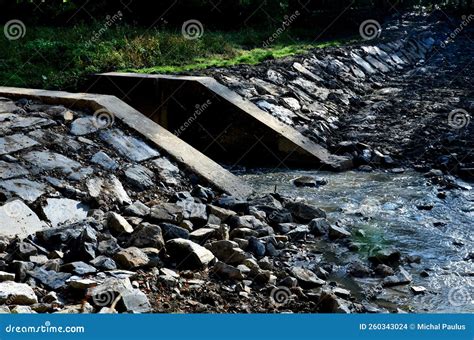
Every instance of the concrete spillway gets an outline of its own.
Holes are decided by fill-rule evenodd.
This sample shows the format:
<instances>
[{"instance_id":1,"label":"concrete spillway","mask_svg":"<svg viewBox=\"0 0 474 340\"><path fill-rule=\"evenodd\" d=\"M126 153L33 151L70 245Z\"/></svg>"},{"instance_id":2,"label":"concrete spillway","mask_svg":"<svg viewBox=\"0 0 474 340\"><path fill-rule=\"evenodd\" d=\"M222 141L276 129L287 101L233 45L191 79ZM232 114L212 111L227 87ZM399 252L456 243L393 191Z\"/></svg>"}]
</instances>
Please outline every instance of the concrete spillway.
<instances>
[{"instance_id":1,"label":"concrete spillway","mask_svg":"<svg viewBox=\"0 0 474 340\"><path fill-rule=\"evenodd\" d=\"M151 119L214 160L225 163L231 166L244 165L275 167L303 167L336 171L348 169L352 165L350 159L332 155L324 148L256 106L221 84L212 78L205 77L151 75L129 73L105 73L94 76L87 92L96 93L111 94L121 99Z\"/></svg>"},{"instance_id":2,"label":"concrete spillway","mask_svg":"<svg viewBox=\"0 0 474 340\"><path fill-rule=\"evenodd\" d=\"M0 87L0 96L16 99L24 98L32 100L38 100L46 104L57 105L63 105L69 108L86 109L92 113L99 110L104 110L113 115L116 121L118 120L153 145L166 153L178 163L191 172L196 174L220 190L238 197L245 197L253 192L245 183L212 160L179 138L151 120L124 102L113 96L105 95L99 95L30 89Z\"/></svg>"}]
</instances>

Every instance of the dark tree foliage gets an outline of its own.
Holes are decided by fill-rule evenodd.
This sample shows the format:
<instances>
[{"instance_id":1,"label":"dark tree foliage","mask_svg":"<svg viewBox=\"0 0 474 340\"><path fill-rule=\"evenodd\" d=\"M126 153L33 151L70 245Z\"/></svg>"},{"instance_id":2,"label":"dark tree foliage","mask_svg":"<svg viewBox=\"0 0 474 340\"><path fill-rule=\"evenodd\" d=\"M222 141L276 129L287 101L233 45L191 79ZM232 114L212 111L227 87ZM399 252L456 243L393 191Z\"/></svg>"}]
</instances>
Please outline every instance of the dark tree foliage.
<instances>
[{"instance_id":1,"label":"dark tree foliage","mask_svg":"<svg viewBox=\"0 0 474 340\"><path fill-rule=\"evenodd\" d=\"M191 18L199 20L209 27L221 29L233 29L244 26L256 27L263 26L278 26L285 17L299 11L301 18L296 25L308 27L317 22L320 26L336 20L356 21L365 18L380 17L395 12L405 10L414 6L441 6L447 9L461 10L473 6L473 0L318 0L92 0L0 0L0 19L4 21L13 18L20 19L29 23L40 24L68 25L77 22L88 22L101 20L108 15L113 15L119 11L123 13L125 20L130 23L170 27L178 27L185 21Z\"/></svg>"}]
</instances>

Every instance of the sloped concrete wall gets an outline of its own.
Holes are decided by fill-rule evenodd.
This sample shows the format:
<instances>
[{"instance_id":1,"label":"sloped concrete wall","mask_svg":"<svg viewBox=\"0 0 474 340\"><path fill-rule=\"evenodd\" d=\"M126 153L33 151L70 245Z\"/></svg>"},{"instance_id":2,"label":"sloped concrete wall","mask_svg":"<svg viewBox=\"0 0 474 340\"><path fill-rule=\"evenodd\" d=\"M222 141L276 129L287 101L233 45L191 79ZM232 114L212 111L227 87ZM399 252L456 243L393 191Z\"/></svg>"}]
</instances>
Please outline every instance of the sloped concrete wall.
<instances>
[{"instance_id":1,"label":"sloped concrete wall","mask_svg":"<svg viewBox=\"0 0 474 340\"><path fill-rule=\"evenodd\" d=\"M130 106L113 96L63 92L16 88L0 87L0 96L18 99L22 98L39 100L47 104L62 105L73 108L89 109L93 111L104 110L113 114L115 118L120 120L129 127L168 154L177 162L192 172L203 178L218 189L238 197L245 197L253 192L245 183L197 150L167 130L146 117Z\"/></svg>"},{"instance_id":2,"label":"sloped concrete wall","mask_svg":"<svg viewBox=\"0 0 474 340\"><path fill-rule=\"evenodd\" d=\"M89 92L112 94L125 101L144 114L213 159L226 163L232 167L240 165L253 165L271 167L287 167L291 166L317 168L328 170L344 170L351 167L351 162L346 158L333 156L324 148L305 137L295 129L282 123L272 116L209 77L170 76L127 73L106 73L95 76L89 87Z\"/></svg>"}]
</instances>

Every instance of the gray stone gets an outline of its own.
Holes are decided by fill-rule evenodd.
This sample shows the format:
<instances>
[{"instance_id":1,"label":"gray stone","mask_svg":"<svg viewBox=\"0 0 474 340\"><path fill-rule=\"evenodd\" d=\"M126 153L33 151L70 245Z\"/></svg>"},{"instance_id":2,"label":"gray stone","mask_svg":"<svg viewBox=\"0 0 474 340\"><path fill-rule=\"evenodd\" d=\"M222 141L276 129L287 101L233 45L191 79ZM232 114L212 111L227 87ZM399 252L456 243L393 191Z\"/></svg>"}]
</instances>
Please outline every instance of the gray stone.
<instances>
[{"instance_id":1,"label":"gray stone","mask_svg":"<svg viewBox=\"0 0 474 340\"><path fill-rule=\"evenodd\" d=\"M110 212L107 217L107 227L114 233L118 235L125 234L129 234L133 233L134 229L133 228L127 220L122 216L114 212Z\"/></svg>"},{"instance_id":2,"label":"gray stone","mask_svg":"<svg viewBox=\"0 0 474 340\"><path fill-rule=\"evenodd\" d=\"M374 253L373 255L369 256L368 260L376 264L382 263L383 264L389 265L397 263L400 261L401 255L399 251L398 250L390 249L382 249L384 250L379 250Z\"/></svg>"},{"instance_id":3,"label":"gray stone","mask_svg":"<svg viewBox=\"0 0 474 340\"><path fill-rule=\"evenodd\" d=\"M180 201L176 203L183 208L183 218L189 220L194 223L204 223L208 220L206 205L201 203L196 203L191 201L185 200L187 201Z\"/></svg>"},{"instance_id":4,"label":"gray stone","mask_svg":"<svg viewBox=\"0 0 474 340\"><path fill-rule=\"evenodd\" d=\"M78 277L72 277L66 281L70 288L81 290L85 290L94 287L98 284L97 281L90 279L85 279Z\"/></svg>"},{"instance_id":5,"label":"gray stone","mask_svg":"<svg viewBox=\"0 0 474 340\"><path fill-rule=\"evenodd\" d=\"M121 304L126 312L135 314L144 313L148 313L152 311L151 305L146 295L138 289L134 289L134 290L123 293L121 297Z\"/></svg>"},{"instance_id":6,"label":"gray stone","mask_svg":"<svg viewBox=\"0 0 474 340\"><path fill-rule=\"evenodd\" d=\"M236 242L227 240L219 240L206 245L206 248L210 250L219 260L228 264L239 264L243 263L246 259L251 258L251 255L243 251Z\"/></svg>"},{"instance_id":7,"label":"gray stone","mask_svg":"<svg viewBox=\"0 0 474 340\"><path fill-rule=\"evenodd\" d=\"M30 305L39 302L32 288L26 284L22 283L18 283L10 281L0 282L0 304L15 305Z\"/></svg>"},{"instance_id":8,"label":"gray stone","mask_svg":"<svg viewBox=\"0 0 474 340\"><path fill-rule=\"evenodd\" d=\"M152 171L145 167L140 165L133 165L125 170L124 174L126 178L127 182L135 188L141 191L149 189L155 185L154 178L153 180L154 175Z\"/></svg>"},{"instance_id":9,"label":"gray stone","mask_svg":"<svg viewBox=\"0 0 474 340\"><path fill-rule=\"evenodd\" d=\"M183 216L184 212L182 207L174 203L165 203L151 207L150 216L153 220L160 222L176 223L177 225L183 221Z\"/></svg>"},{"instance_id":10,"label":"gray stone","mask_svg":"<svg viewBox=\"0 0 474 340\"><path fill-rule=\"evenodd\" d=\"M305 225L298 225L298 226L287 233L287 235L290 239L294 241L299 240L304 240L309 232L309 227Z\"/></svg>"},{"instance_id":11,"label":"gray stone","mask_svg":"<svg viewBox=\"0 0 474 340\"><path fill-rule=\"evenodd\" d=\"M113 270L118 269L114 260L106 256L102 255L101 255L90 261L90 264L97 268L101 270Z\"/></svg>"},{"instance_id":12,"label":"gray stone","mask_svg":"<svg viewBox=\"0 0 474 340\"><path fill-rule=\"evenodd\" d=\"M97 272L96 268L81 261L75 261L77 262L73 262L65 264L61 267L61 270L66 272L73 273L79 275L84 275L93 273Z\"/></svg>"},{"instance_id":13,"label":"gray stone","mask_svg":"<svg viewBox=\"0 0 474 340\"><path fill-rule=\"evenodd\" d=\"M242 272L237 268L233 266L220 261L218 261L214 266L211 271L218 276L218 277L226 279L239 280L243 280L244 276Z\"/></svg>"},{"instance_id":14,"label":"gray stone","mask_svg":"<svg viewBox=\"0 0 474 340\"><path fill-rule=\"evenodd\" d=\"M189 240L183 239L173 239L166 242L166 247L167 251L171 258L176 264L178 268L195 269L200 269L205 267L215 259L214 255L207 249Z\"/></svg>"},{"instance_id":15,"label":"gray stone","mask_svg":"<svg viewBox=\"0 0 474 340\"><path fill-rule=\"evenodd\" d=\"M173 185L174 184L178 184L178 182L176 178L179 174L180 173L179 168L168 160L167 158L162 157L152 161L152 164L159 169L159 175L160 177L165 183Z\"/></svg>"},{"instance_id":16,"label":"gray stone","mask_svg":"<svg viewBox=\"0 0 474 340\"><path fill-rule=\"evenodd\" d=\"M145 266L149 263L149 259L147 255L143 251L136 247L130 247L120 251L115 255L114 260L119 264L121 268L128 269L134 269Z\"/></svg>"},{"instance_id":17,"label":"gray stone","mask_svg":"<svg viewBox=\"0 0 474 340\"><path fill-rule=\"evenodd\" d=\"M0 181L0 187L9 192L19 197L25 201L31 203L35 202L38 198L44 194L46 186L43 184L26 179L9 179L11 180Z\"/></svg>"},{"instance_id":18,"label":"gray stone","mask_svg":"<svg viewBox=\"0 0 474 340\"><path fill-rule=\"evenodd\" d=\"M46 226L30 208L20 200L13 200L0 207L0 225L2 226L0 229L0 236L17 236L21 238L25 238L29 235L33 234L46 228Z\"/></svg>"},{"instance_id":19,"label":"gray stone","mask_svg":"<svg viewBox=\"0 0 474 340\"><path fill-rule=\"evenodd\" d=\"M204 244L207 240L211 239L216 233L216 229L214 228L201 228L194 231L189 234L189 237L191 240L200 244Z\"/></svg>"},{"instance_id":20,"label":"gray stone","mask_svg":"<svg viewBox=\"0 0 474 340\"><path fill-rule=\"evenodd\" d=\"M11 309L11 314L34 314L38 312L33 311L31 307L29 306L15 306L15 307Z\"/></svg>"},{"instance_id":21,"label":"gray stone","mask_svg":"<svg viewBox=\"0 0 474 340\"><path fill-rule=\"evenodd\" d=\"M0 179L9 179L19 177L21 177L29 174L28 170L25 169L25 168L18 164L13 163L9 163L0 160Z\"/></svg>"},{"instance_id":22,"label":"gray stone","mask_svg":"<svg viewBox=\"0 0 474 340\"><path fill-rule=\"evenodd\" d=\"M9 281L14 281L15 279L15 274L6 272L0 271L0 282Z\"/></svg>"},{"instance_id":23,"label":"gray stone","mask_svg":"<svg viewBox=\"0 0 474 340\"><path fill-rule=\"evenodd\" d=\"M98 200L104 200L108 202L122 204L131 204L132 202L131 198L129 197L122 184L115 175L111 174L103 178L96 177L89 179L86 183L90 196Z\"/></svg>"},{"instance_id":24,"label":"gray stone","mask_svg":"<svg viewBox=\"0 0 474 340\"><path fill-rule=\"evenodd\" d=\"M330 225L328 221L324 218L317 218L310 221L309 225L310 233L316 236L321 236L325 235L328 231L330 227Z\"/></svg>"},{"instance_id":25,"label":"gray stone","mask_svg":"<svg viewBox=\"0 0 474 340\"><path fill-rule=\"evenodd\" d=\"M132 204L126 207L124 210L125 213L131 215L140 217L144 217L150 214L151 209L141 202L137 201Z\"/></svg>"},{"instance_id":26,"label":"gray stone","mask_svg":"<svg viewBox=\"0 0 474 340\"><path fill-rule=\"evenodd\" d=\"M162 249L164 246L164 239L162 234L162 230L159 226L148 223L142 223L136 229L133 233L130 238L129 244L141 248L148 247L152 247L158 249Z\"/></svg>"},{"instance_id":27,"label":"gray stone","mask_svg":"<svg viewBox=\"0 0 474 340\"><path fill-rule=\"evenodd\" d=\"M412 281L412 277L411 276L403 267L399 267L398 271L395 275L389 276L385 278L384 279L382 283L384 287L389 287L408 284Z\"/></svg>"},{"instance_id":28,"label":"gray stone","mask_svg":"<svg viewBox=\"0 0 474 340\"><path fill-rule=\"evenodd\" d=\"M25 160L32 164L39 169L45 171L58 170L66 174L70 174L81 169L83 165L67 157L57 153L46 151L31 151L23 156Z\"/></svg>"},{"instance_id":29,"label":"gray stone","mask_svg":"<svg viewBox=\"0 0 474 340\"><path fill-rule=\"evenodd\" d=\"M300 267L293 267L291 270L292 275L297 279L300 285L304 288L312 288L321 286L325 284L325 281L320 279L316 274L308 269Z\"/></svg>"},{"instance_id":30,"label":"gray stone","mask_svg":"<svg viewBox=\"0 0 474 340\"><path fill-rule=\"evenodd\" d=\"M66 222L71 223L79 222L87 219L89 207L78 201L63 198L57 199L49 198L51 199L47 199L47 205L43 209L44 214L51 223L54 228Z\"/></svg>"},{"instance_id":31,"label":"gray stone","mask_svg":"<svg viewBox=\"0 0 474 340\"><path fill-rule=\"evenodd\" d=\"M0 138L0 155L8 154L29 148L33 146L38 145L38 143L32 139L24 135L20 134L15 134L17 135L13 135Z\"/></svg>"},{"instance_id":32,"label":"gray stone","mask_svg":"<svg viewBox=\"0 0 474 340\"><path fill-rule=\"evenodd\" d=\"M370 75L376 73L376 70L366 61L361 57L355 53L352 52L351 54L352 58L356 64L360 66L365 72L366 73Z\"/></svg>"},{"instance_id":33,"label":"gray stone","mask_svg":"<svg viewBox=\"0 0 474 340\"><path fill-rule=\"evenodd\" d=\"M350 237L351 235L351 233L344 228L333 225L332 224L329 228L328 233L329 238L333 240L341 239L343 238Z\"/></svg>"},{"instance_id":34,"label":"gray stone","mask_svg":"<svg viewBox=\"0 0 474 340\"><path fill-rule=\"evenodd\" d=\"M292 202L288 202L285 206L292 214L296 219L301 221L307 223L316 218L326 218L326 213L322 210L316 207L305 202L299 201L294 201Z\"/></svg>"},{"instance_id":35,"label":"gray stone","mask_svg":"<svg viewBox=\"0 0 474 340\"><path fill-rule=\"evenodd\" d=\"M34 278L40 282L44 285L51 289L58 289L62 287L66 284L66 280L70 278L73 274L67 273L59 272L51 270L47 270L40 267L38 267L33 270L29 271L27 274Z\"/></svg>"},{"instance_id":36,"label":"gray stone","mask_svg":"<svg viewBox=\"0 0 474 340\"><path fill-rule=\"evenodd\" d=\"M228 223L231 228L247 228L255 230L264 227L264 223L259 220L254 216L250 215L240 216L234 215L229 219Z\"/></svg>"},{"instance_id":37,"label":"gray stone","mask_svg":"<svg viewBox=\"0 0 474 340\"><path fill-rule=\"evenodd\" d=\"M86 117L78 118L71 123L70 133L77 136L82 136L93 133L98 131L98 129L97 124L94 117L90 116Z\"/></svg>"},{"instance_id":38,"label":"gray stone","mask_svg":"<svg viewBox=\"0 0 474 340\"><path fill-rule=\"evenodd\" d=\"M160 227L162 231L164 240L167 241L173 239L189 239L189 234L188 230L185 229L169 223L160 223Z\"/></svg>"},{"instance_id":39,"label":"gray stone","mask_svg":"<svg viewBox=\"0 0 474 340\"><path fill-rule=\"evenodd\" d=\"M237 214L237 213L231 210L219 207L212 205L208 205L208 213L216 216L222 220L222 222L226 222L229 218Z\"/></svg>"},{"instance_id":40,"label":"gray stone","mask_svg":"<svg viewBox=\"0 0 474 340\"><path fill-rule=\"evenodd\" d=\"M415 295L418 295L426 293L427 289L425 287L421 286L413 286L412 285L411 290Z\"/></svg>"},{"instance_id":41,"label":"gray stone","mask_svg":"<svg viewBox=\"0 0 474 340\"><path fill-rule=\"evenodd\" d=\"M129 159L133 161L140 162L152 158L160 156L159 152L153 149L141 140L134 137L125 135L123 132L117 129L112 130L102 130L100 133L100 138L107 143L117 150L120 154Z\"/></svg>"},{"instance_id":42,"label":"gray stone","mask_svg":"<svg viewBox=\"0 0 474 340\"><path fill-rule=\"evenodd\" d=\"M91 162L92 162L101 166L105 169L110 170L114 170L118 168L118 163L108 156L105 152L99 151L92 157Z\"/></svg>"}]
</instances>

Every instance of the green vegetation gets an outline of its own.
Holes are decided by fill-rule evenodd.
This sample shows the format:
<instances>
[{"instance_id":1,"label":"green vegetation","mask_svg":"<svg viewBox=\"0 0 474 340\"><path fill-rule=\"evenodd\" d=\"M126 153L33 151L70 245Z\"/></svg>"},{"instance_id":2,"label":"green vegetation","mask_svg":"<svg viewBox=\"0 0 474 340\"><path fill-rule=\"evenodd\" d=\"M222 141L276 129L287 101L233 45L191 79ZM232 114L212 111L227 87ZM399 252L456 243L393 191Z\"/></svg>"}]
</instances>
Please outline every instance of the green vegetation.
<instances>
[{"instance_id":1,"label":"green vegetation","mask_svg":"<svg viewBox=\"0 0 474 340\"><path fill-rule=\"evenodd\" d=\"M268 48L262 48L263 42L273 33L250 29L237 32L205 32L201 39L189 40L183 37L180 31L170 31L154 29L148 30L126 25L117 25L104 30L102 25L95 25L76 25L70 28L36 27L28 27L25 37L19 40L9 41L1 36L0 43L0 86L11 86L74 90L85 80L88 74L110 71L132 71L151 73L172 73L199 69L215 66L224 66L240 64L255 64L265 60L303 53L313 48L342 44L345 41L333 41L315 44L308 39L294 40L287 33L279 37L275 44Z\"/></svg>"}]
</instances>

